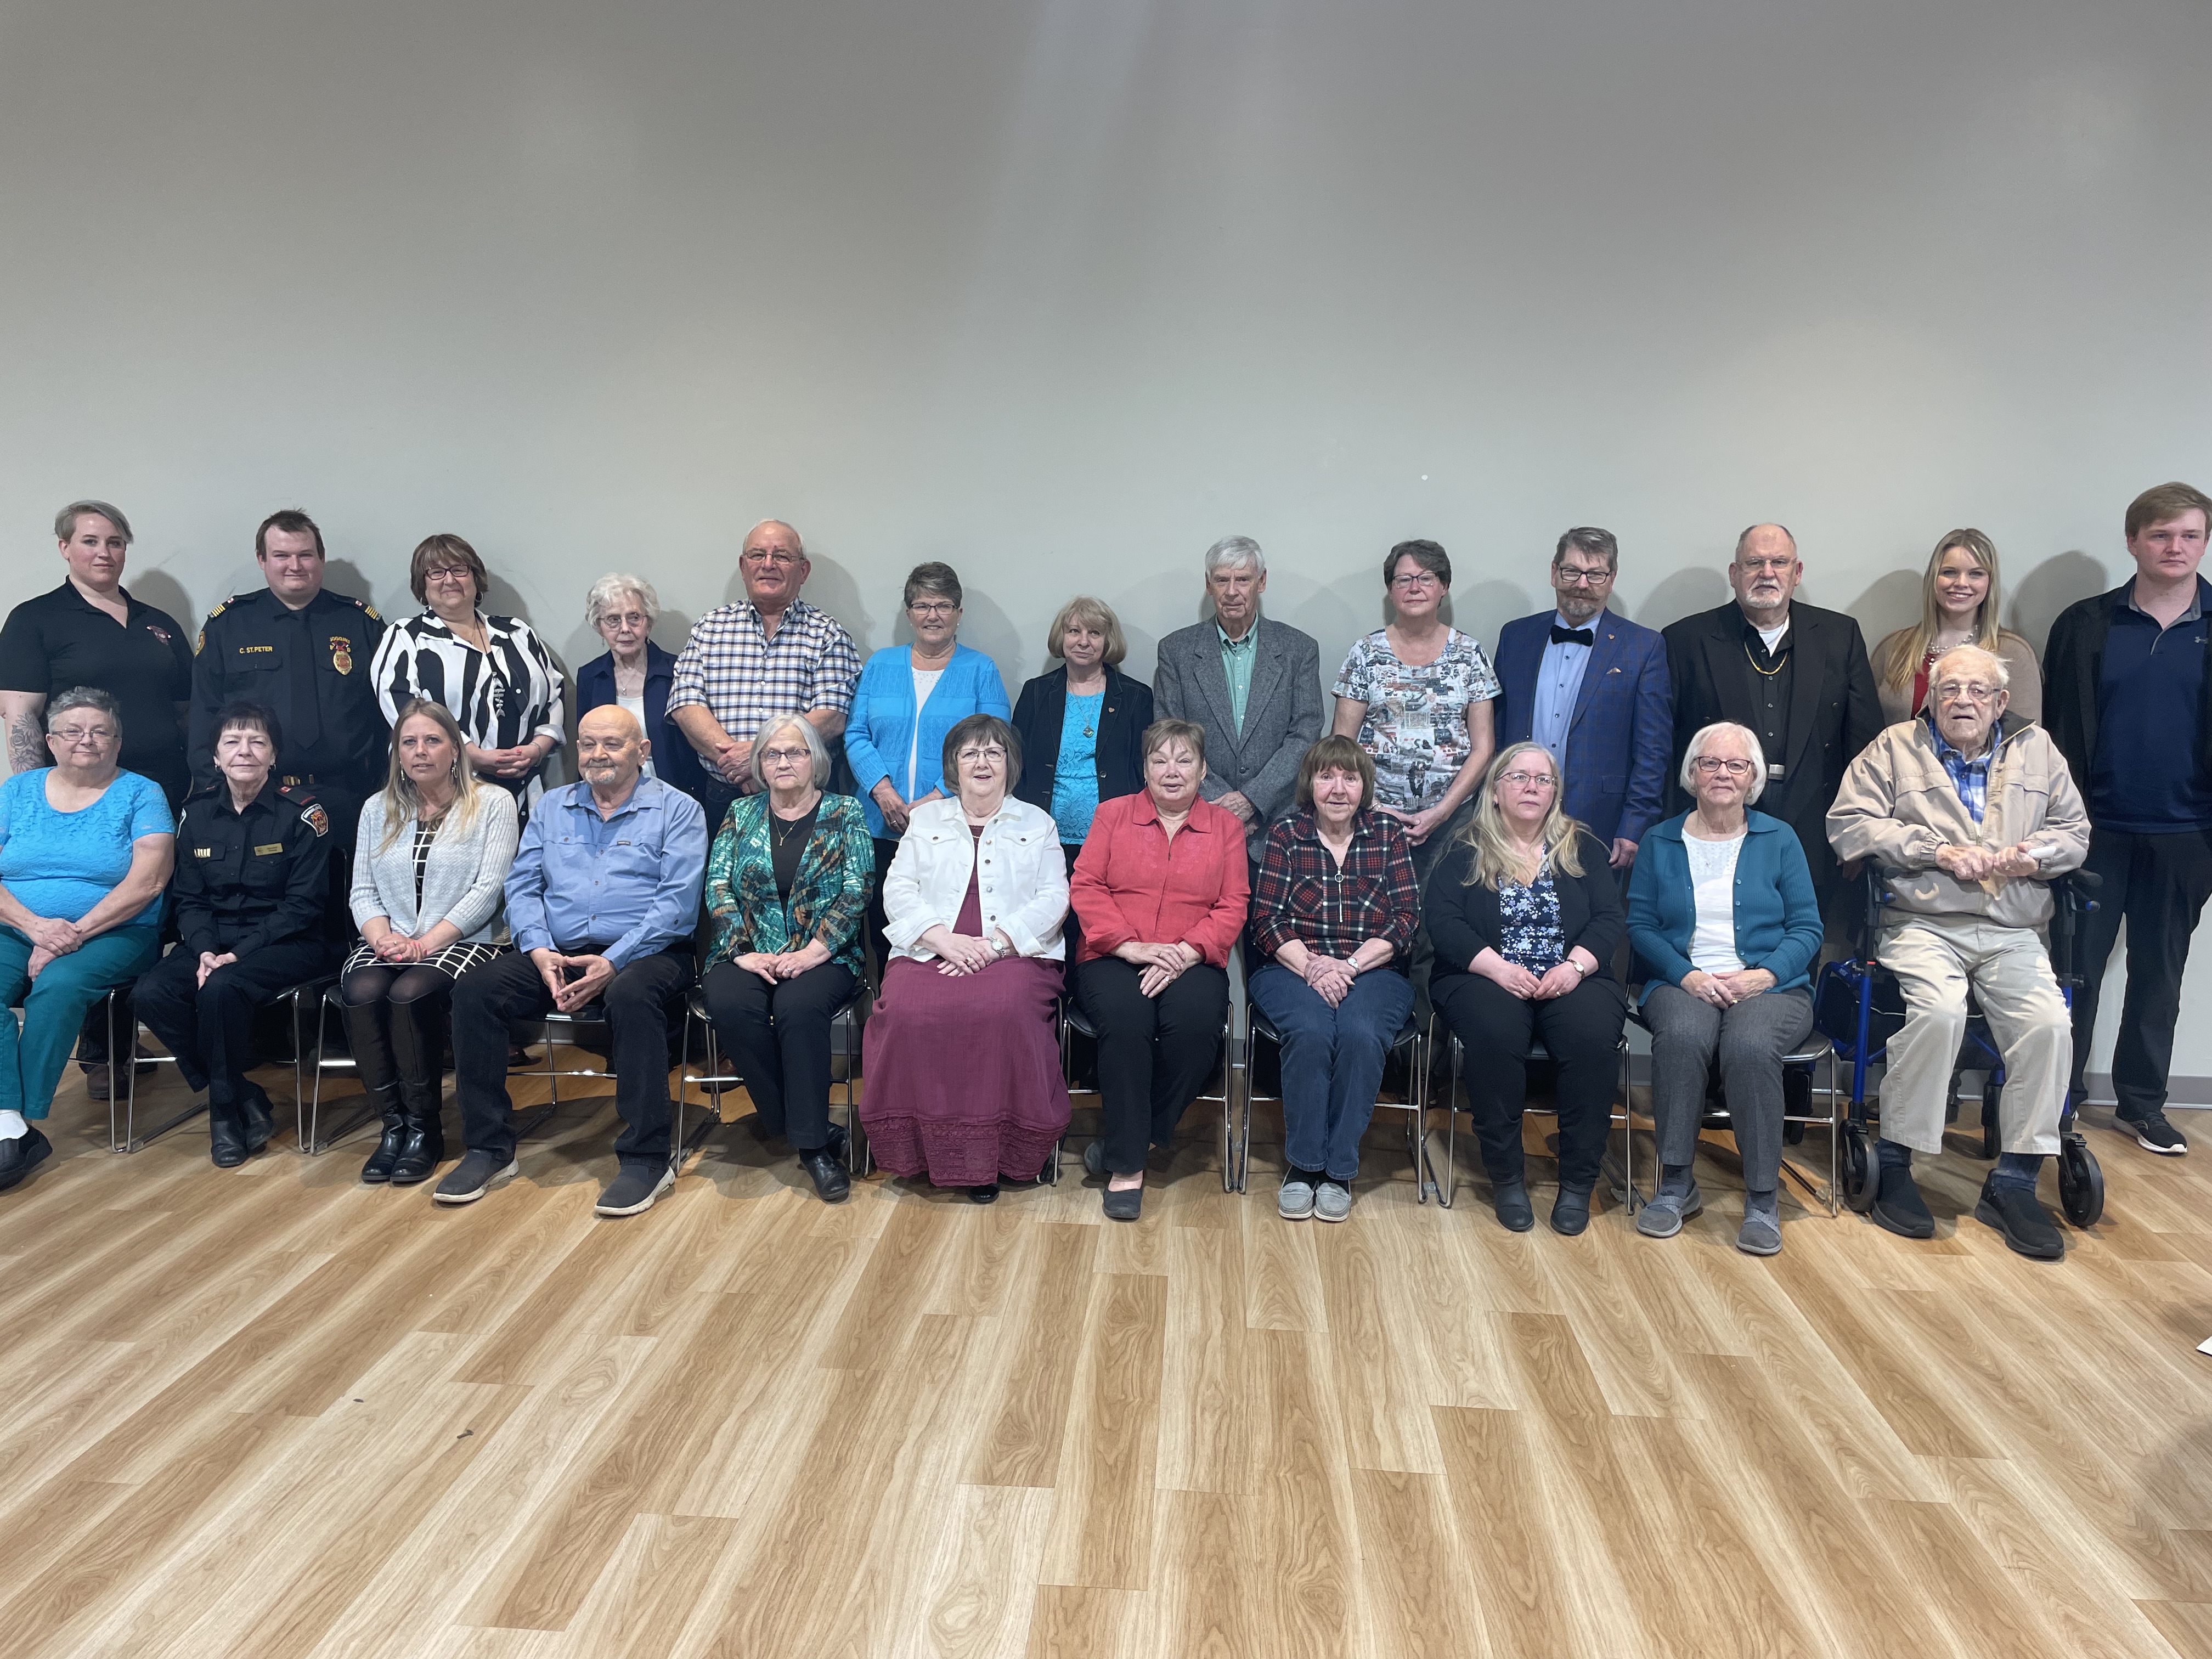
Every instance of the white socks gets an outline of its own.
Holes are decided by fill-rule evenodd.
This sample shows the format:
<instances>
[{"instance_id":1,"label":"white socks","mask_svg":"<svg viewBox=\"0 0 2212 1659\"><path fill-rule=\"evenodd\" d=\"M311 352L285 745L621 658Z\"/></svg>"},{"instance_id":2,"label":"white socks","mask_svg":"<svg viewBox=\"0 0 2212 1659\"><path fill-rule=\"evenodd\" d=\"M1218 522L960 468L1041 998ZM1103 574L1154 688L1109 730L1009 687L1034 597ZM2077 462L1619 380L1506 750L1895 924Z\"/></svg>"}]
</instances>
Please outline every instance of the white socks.
<instances>
[{"instance_id":1,"label":"white socks","mask_svg":"<svg viewBox=\"0 0 2212 1659\"><path fill-rule=\"evenodd\" d=\"M0 1109L0 1140L9 1140L23 1137L27 1132L27 1124L21 1111L11 1109Z\"/></svg>"}]
</instances>

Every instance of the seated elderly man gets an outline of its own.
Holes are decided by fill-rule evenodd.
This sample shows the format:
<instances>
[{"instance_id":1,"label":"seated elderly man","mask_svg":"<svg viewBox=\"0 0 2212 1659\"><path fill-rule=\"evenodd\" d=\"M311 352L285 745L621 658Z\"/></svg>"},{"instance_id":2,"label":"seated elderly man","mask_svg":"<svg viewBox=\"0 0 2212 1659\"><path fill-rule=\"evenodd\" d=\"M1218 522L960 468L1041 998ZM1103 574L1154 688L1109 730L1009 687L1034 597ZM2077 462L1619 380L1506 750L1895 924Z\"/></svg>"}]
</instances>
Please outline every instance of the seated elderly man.
<instances>
[{"instance_id":1,"label":"seated elderly man","mask_svg":"<svg viewBox=\"0 0 2212 1659\"><path fill-rule=\"evenodd\" d=\"M2005 1059L2002 1157L1984 1183L1975 1212L2020 1254L2050 1260L2063 1254L2060 1233L2034 1195L2043 1158L2058 1150L2057 1124L2071 1059L2070 1018L2051 968L2043 933L2053 904L2044 882L2084 862L2090 833L2084 804L2059 750L2039 726L2006 724L2008 671L1991 653L1971 645L1948 651L1930 668L1928 712L1887 728L1850 766L1826 825L1840 860L1877 860L1892 889L1876 946L1877 959L1899 979L1908 1010L1904 1028L1890 1042L1881 1097L1875 1221L1905 1237L1930 1237L1933 1220L1911 1176L1911 1152L1940 1151L1948 1082L1962 1041L1971 989Z\"/></svg>"},{"instance_id":2,"label":"seated elderly man","mask_svg":"<svg viewBox=\"0 0 2212 1659\"><path fill-rule=\"evenodd\" d=\"M696 800L657 779L641 775L652 747L635 716L615 704L589 710L579 722L575 758L583 781L547 792L529 815L504 891L514 950L464 972L452 993L453 1043L467 1152L433 1194L441 1204L468 1204L515 1171L515 1135L506 1085L509 1021L576 1013L602 1002L611 1029L617 1106L626 1127L615 1143L619 1172L596 1204L599 1215L626 1216L648 1209L671 1182L668 1006L693 981L693 940L708 847L704 813Z\"/></svg>"}]
</instances>

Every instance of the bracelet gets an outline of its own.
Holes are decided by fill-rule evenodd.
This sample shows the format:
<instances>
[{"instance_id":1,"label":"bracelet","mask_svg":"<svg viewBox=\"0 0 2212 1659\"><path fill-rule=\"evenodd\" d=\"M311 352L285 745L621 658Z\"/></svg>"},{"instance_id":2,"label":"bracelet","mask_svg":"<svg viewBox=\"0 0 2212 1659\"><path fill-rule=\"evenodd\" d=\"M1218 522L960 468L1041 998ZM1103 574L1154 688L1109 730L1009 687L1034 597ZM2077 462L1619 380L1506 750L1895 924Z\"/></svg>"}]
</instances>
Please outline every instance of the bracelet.
<instances>
[{"instance_id":1,"label":"bracelet","mask_svg":"<svg viewBox=\"0 0 2212 1659\"><path fill-rule=\"evenodd\" d=\"M1570 956L1563 959L1577 972L1579 978L1586 980L1590 970L1583 968Z\"/></svg>"}]
</instances>

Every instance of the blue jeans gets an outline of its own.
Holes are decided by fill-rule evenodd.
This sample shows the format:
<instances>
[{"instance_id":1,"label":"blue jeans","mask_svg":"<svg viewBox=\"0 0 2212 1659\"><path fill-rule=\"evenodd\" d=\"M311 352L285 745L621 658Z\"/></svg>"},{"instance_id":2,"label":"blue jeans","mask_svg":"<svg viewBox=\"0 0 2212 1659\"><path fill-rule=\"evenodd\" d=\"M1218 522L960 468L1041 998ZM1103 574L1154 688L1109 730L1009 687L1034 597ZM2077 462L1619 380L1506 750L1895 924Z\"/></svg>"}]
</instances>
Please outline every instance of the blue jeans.
<instances>
[{"instance_id":1,"label":"blue jeans","mask_svg":"<svg viewBox=\"0 0 2212 1659\"><path fill-rule=\"evenodd\" d=\"M1348 1185L1358 1174L1360 1141L1372 1113L1387 1054L1413 1004L1413 989L1406 975L1384 969L1361 975L1334 1010L1298 975L1272 961L1250 974L1248 994L1282 1036L1282 1085L1286 1163L1293 1169L1322 1172Z\"/></svg>"},{"instance_id":2,"label":"blue jeans","mask_svg":"<svg viewBox=\"0 0 2212 1659\"><path fill-rule=\"evenodd\" d=\"M33 981L27 970L33 947L27 937L11 928L0 927L0 1109L19 1109L27 1120L45 1119L87 1010L112 987L129 983L153 965L158 951L158 928L129 925L94 936L75 951L51 960ZM25 1018L20 1036L9 1008L22 1006ZM117 1033L126 1056L131 1052L131 1032Z\"/></svg>"}]
</instances>

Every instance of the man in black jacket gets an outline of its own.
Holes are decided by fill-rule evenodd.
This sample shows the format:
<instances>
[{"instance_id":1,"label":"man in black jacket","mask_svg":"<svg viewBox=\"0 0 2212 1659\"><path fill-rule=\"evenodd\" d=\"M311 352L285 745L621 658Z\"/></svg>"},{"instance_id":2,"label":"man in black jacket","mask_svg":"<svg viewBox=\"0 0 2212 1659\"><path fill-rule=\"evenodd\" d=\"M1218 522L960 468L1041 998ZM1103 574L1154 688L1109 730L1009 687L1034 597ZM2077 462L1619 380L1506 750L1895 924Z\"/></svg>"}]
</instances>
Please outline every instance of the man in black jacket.
<instances>
[{"instance_id":1,"label":"man in black jacket","mask_svg":"<svg viewBox=\"0 0 2212 1659\"><path fill-rule=\"evenodd\" d=\"M2181 984L2193 931L2212 891L2212 585L2200 576L2212 499L2188 484L2172 482L2146 491L2129 506L2123 527L2137 573L2127 584L2071 605L2053 624L2045 654L2045 723L2087 800L2093 833L2086 869L2101 877L2097 908L2083 923L2073 1006L2072 1091L2081 1097L2105 970L2123 919L2128 930L2125 1000L2112 1063L2117 1127L2153 1152L2179 1156L2188 1148L2164 1115Z\"/></svg>"},{"instance_id":2,"label":"man in black jacket","mask_svg":"<svg viewBox=\"0 0 2212 1659\"><path fill-rule=\"evenodd\" d=\"M1743 531L1727 572L1735 602L1679 621L1662 630L1674 695L1673 756L1677 772L1694 733L1714 721L1736 721L1757 733L1770 766L1759 810L1790 823L1803 847L1825 915L1836 887L1836 863L1826 837L1826 819L1848 765L1885 725L1867 653L1857 622L1845 614L1791 602L1803 572L1793 535L1779 524L1760 524ZM1691 804L1677 787L1674 811Z\"/></svg>"}]
</instances>

